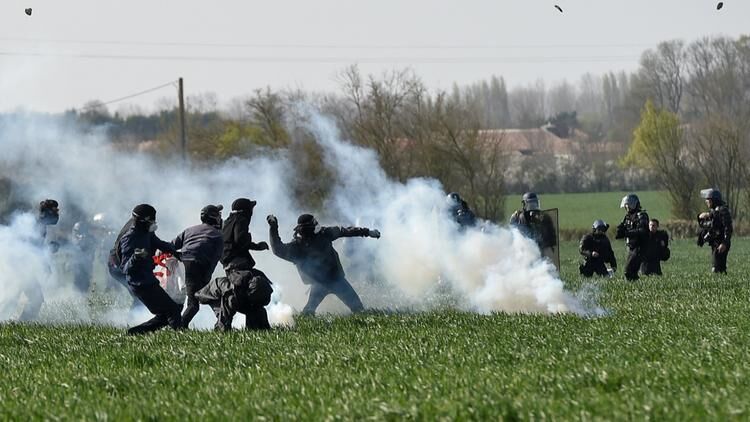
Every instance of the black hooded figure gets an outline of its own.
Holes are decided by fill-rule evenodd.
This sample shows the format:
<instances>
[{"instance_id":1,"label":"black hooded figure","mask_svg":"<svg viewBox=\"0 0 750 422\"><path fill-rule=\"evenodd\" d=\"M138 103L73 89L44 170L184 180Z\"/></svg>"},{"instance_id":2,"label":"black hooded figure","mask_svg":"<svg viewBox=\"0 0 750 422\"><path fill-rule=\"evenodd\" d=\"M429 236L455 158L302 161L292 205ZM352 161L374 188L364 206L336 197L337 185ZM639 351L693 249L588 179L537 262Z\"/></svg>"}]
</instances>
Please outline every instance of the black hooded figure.
<instances>
[{"instance_id":1,"label":"black hooded figure","mask_svg":"<svg viewBox=\"0 0 750 422\"><path fill-rule=\"evenodd\" d=\"M299 272L302 282L311 286L308 302L303 309L302 314L313 314L325 297L330 294L336 295L351 311L356 312L362 311L364 307L358 295L346 278L338 255L331 242L343 237L365 237L380 238L380 231L366 228L352 227L321 227L313 216L309 214L303 214L298 218L297 225L294 229L294 237L290 243L283 243L280 238L278 230L278 219L271 214L266 218L269 225L269 237L273 253L277 256L294 264Z\"/></svg>"},{"instance_id":2,"label":"black hooded figure","mask_svg":"<svg viewBox=\"0 0 750 422\"><path fill-rule=\"evenodd\" d=\"M712 272L723 274L727 273L727 259L729 251L731 247L731 239L733 232L733 224L730 210L723 200L721 193L718 189L710 188L701 191L701 195L710 211L701 213L698 217L699 225L701 229L698 239L698 246L702 246L707 242L711 248L712 258Z\"/></svg>"},{"instance_id":3,"label":"black hooded figure","mask_svg":"<svg viewBox=\"0 0 750 422\"><path fill-rule=\"evenodd\" d=\"M153 258L157 249L180 257L173 244L159 239L155 233L157 228L156 219L156 211L150 204L141 204L134 208L132 214L132 224L119 241L117 254L121 260L120 269L132 294L138 298L155 317L143 323L128 330L129 335L143 334L157 330L168 325L175 330L182 328L180 311L182 307L171 299L167 293L161 287L153 272L155 264Z\"/></svg>"},{"instance_id":4,"label":"black hooded figure","mask_svg":"<svg viewBox=\"0 0 750 422\"><path fill-rule=\"evenodd\" d=\"M239 312L246 315L246 329L258 330L271 329L265 306L269 304L273 285L263 272L255 268L255 262L249 250L261 251L270 249L266 242L254 243L248 229L256 202L246 198L239 198L233 202L230 216L225 220L222 228L223 248L221 259L226 275L212 280L195 295L200 302L211 306L217 318L215 330L229 331L235 314Z\"/></svg>"},{"instance_id":5,"label":"black hooded figure","mask_svg":"<svg viewBox=\"0 0 750 422\"><path fill-rule=\"evenodd\" d=\"M638 196L634 194L629 194L622 198L620 207L626 209L626 214L622 222L617 227L615 239L625 239L628 250L628 255L625 267L625 278L630 281L634 281L639 279L638 272L645 257L645 248L649 234L649 215L642 209Z\"/></svg>"},{"instance_id":6,"label":"black hooded figure","mask_svg":"<svg viewBox=\"0 0 750 422\"><path fill-rule=\"evenodd\" d=\"M46 247L47 228L52 225L56 225L59 220L59 203L55 200L51 199L47 199L39 203L37 220L36 222L39 235L38 247ZM38 282L33 282L23 287L23 293L26 297L27 301L22 308L19 318L20 321L31 321L37 318L44 302L44 297L42 291L42 285ZM50 242L49 247L52 252L56 252L58 245L54 242Z\"/></svg>"}]
</instances>

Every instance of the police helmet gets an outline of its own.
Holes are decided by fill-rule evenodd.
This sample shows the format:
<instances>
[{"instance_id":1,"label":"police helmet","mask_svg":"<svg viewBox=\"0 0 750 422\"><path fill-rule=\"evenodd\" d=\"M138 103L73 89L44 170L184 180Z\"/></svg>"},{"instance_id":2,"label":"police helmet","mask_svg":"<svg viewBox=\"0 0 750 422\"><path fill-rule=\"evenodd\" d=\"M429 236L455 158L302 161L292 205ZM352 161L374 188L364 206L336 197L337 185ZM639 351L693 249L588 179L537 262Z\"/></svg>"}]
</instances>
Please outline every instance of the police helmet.
<instances>
[{"instance_id":1,"label":"police helmet","mask_svg":"<svg viewBox=\"0 0 750 422\"><path fill-rule=\"evenodd\" d=\"M710 199L714 201L722 201L722 197L721 193L718 189L712 188L707 188L709 189L705 189L701 190L700 195L701 193L701 198L706 199Z\"/></svg>"},{"instance_id":2,"label":"police helmet","mask_svg":"<svg viewBox=\"0 0 750 422\"><path fill-rule=\"evenodd\" d=\"M624 196L621 201L620 208L625 208L629 210L635 210L640 209L640 202L638 196L635 194L629 194Z\"/></svg>"},{"instance_id":3,"label":"police helmet","mask_svg":"<svg viewBox=\"0 0 750 422\"><path fill-rule=\"evenodd\" d=\"M596 231L606 232L608 230L609 226L604 220L598 219L593 222L592 227L593 230Z\"/></svg>"},{"instance_id":4,"label":"police helmet","mask_svg":"<svg viewBox=\"0 0 750 422\"><path fill-rule=\"evenodd\" d=\"M528 211L537 211L541 209L540 201L536 193L532 192L526 192L522 197L523 210Z\"/></svg>"},{"instance_id":5,"label":"police helmet","mask_svg":"<svg viewBox=\"0 0 750 422\"><path fill-rule=\"evenodd\" d=\"M456 192L450 192L446 197L446 202L450 205L452 205L461 204L462 200L461 196Z\"/></svg>"}]
</instances>

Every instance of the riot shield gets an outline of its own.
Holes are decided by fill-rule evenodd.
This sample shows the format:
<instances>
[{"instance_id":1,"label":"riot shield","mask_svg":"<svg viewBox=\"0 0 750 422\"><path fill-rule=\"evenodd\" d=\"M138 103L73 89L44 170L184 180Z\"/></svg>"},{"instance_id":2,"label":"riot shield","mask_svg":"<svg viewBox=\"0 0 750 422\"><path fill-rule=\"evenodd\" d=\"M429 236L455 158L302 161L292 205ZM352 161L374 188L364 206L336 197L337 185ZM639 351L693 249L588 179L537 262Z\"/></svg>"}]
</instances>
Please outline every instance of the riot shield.
<instances>
[{"instance_id":1,"label":"riot shield","mask_svg":"<svg viewBox=\"0 0 750 422\"><path fill-rule=\"evenodd\" d=\"M558 209L555 208L542 211L543 216L542 221L542 240L543 244L539 246L543 256L549 259L555 266L558 272L560 272L560 261L559 238L559 216Z\"/></svg>"}]
</instances>

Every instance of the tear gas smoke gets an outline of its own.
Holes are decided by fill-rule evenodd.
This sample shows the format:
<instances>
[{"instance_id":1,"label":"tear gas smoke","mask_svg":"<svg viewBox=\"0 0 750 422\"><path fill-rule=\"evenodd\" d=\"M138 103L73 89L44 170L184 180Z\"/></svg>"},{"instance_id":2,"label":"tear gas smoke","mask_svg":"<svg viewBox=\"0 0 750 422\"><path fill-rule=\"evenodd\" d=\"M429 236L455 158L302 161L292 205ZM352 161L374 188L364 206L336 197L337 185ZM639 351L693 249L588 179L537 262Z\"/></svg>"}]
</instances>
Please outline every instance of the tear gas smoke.
<instances>
[{"instance_id":1,"label":"tear gas smoke","mask_svg":"<svg viewBox=\"0 0 750 422\"><path fill-rule=\"evenodd\" d=\"M381 240L355 238L337 242L348 275L367 306L395 309L428 309L434 306L434 295L448 295L456 307L477 312L560 312L591 313L571 294L565 291L551 264L543 261L535 244L516 231L490 225L462 234L443 209L445 193L437 181L417 178L404 184L391 181L380 167L375 152L342 141L333 123L307 106L300 106L294 123L313 135L324 151L326 165L336 172L336 186L319 214L321 223L349 225L356 223L382 231ZM89 218L101 212L107 216L110 230L118 231L136 203L151 203L156 207L160 238L170 240L184 228L199 223L199 211L205 204L228 204L241 195L258 201L250 228L255 241L267 240L268 228L263 217L272 213L279 217L282 240L288 241L297 216L307 210L300 210L290 188L295 177L307 177L298 173L284 151L264 154L249 160L234 159L212 168L190 168L178 162L161 160L148 155L117 151L100 131L81 127L64 117L17 114L0 116L0 170L17 181L17 194L31 205L48 196L61 201L61 227L70 227L73 211ZM30 280L43 280L47 303L54 302L62 292L71 293L63 276L49 275L49 255L45 248L27 242L32 218L27 215L0 229L0 277L20 287ZM270 252L254 252L258 267L269 275L276 290L268 315L273 325L292 326L292 308L301 309L309 288L301 283L294 266L273 256ZM104 316L88 317L94 322L127 324L128 312L118 309ZM210 327L216 319L205 305L193 323L201 327ZM0 291L0 303L17 303L18 288ZM98 289L105 284L105 273L100 269L94 276ZM327 299L323 305L336 310L335 300ZM145 314L136 316L141 322Z\"/></svg>"}]
</instances>

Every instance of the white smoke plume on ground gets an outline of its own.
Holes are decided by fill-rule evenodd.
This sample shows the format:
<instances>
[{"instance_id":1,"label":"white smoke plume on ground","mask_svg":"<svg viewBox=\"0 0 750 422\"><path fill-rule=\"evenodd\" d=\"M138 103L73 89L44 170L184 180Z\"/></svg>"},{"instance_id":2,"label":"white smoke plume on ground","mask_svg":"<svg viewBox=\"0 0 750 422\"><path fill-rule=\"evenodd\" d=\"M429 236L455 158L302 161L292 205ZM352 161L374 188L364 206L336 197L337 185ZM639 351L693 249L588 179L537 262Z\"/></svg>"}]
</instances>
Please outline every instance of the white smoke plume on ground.
<instances>
[{"instance_id":1,"label":"white smoke plume on ground","mask_svg":"<svg viewBox=\"0 0 750 422\"><path fill-rule=\"evenodd\" d=\"M376 153L340 140L337 128L331 121L303 107L300 113L307 116L309 128L323 147L326 161L338 172L338 183L330 202L336 213L350 221L374 221L383 234L376 247L362 250L370 253L383 279L418 304L443 284L459 299L457 305L467 310L484 313L500 311L515 312L598 314L601 310L586 307L565 289L552 264L543 259L535 243L516 230L485 224L482 230L476 229L461 232L446 212L445 192L435 180L413 179L404 184L391 181L379 166Z\"/></svg>"},{"instance_id":2,"label":"white smoke plume on ground","mask_svg":"<svg viewBox=\"0 0 750 422\"><path fill-rule=\"evenodd\" d=\"M513 230L487 225L484 231L474 230L462 234L444 211L445 193L435 180L415 179L403 184L389 180L379 165L375 152L343 142L332 122L303 106L298 124L314 135L324 151L326 164L337 172L337 185L319 215L322 223L347 225L357 223L382 230L382 239L348 239L336 242L355 288L361 292L366 306L394 309L429 309L435 306L434 297L448 295L454 306L475 312L571 312L586 314L595 310L584 308L564 287L550 264L542 260L534 243ZM255 241L268 240L267 213L279 216L281 239L288 242L298 214L317 210L300 210L291 192L293 177L301 177L283 152L269 152L251 160L235 160L210 168L189 168L176 161L160 161L148 155L116 151L100 131L85 130L65 118L18 114L0 119L0 171L9 172L25 188L21 195L30 205L46 198L61 199L62 221L73 203L88 216L103 212L108 216L112 230L119 231L134 205L145 202L155 205L160 228L156 234L168 241L185 228L198 223L199 210L208 203L229 206L236 197L248 197L258 201L250 228ZM50 261L47 250L24 242L29 216L10 226L2 227L0 247L0 280L23 284L25 279L43 280L47 304L61 302L74 295L61 276L47 276ZM270 252L254 252L258 265L275 283L276 292L268 309L272 325L293 326L292 309L302 309L309 288L301 283L294 266L273 256ZM76 313L78 320L123 325L147 320L147 311L132 316L120 307L104 315L91 315L83 310ZM216 319L205 305L192 324L202 328L210 328ZM16 303L17 289L2 289L0 303ZM44 321L57 321L57 308L48 305L43 311ZM327 298L322 309L342 309L341 305ZM362 272L371 280L381 281L369 285L359 282ZM103 285L105 276L101 270L94 277L97 284ZM354 270L353 263L359 263L361 271ZM239 314L234 325L243 324Z\"/></svg>"}]
</instances>

